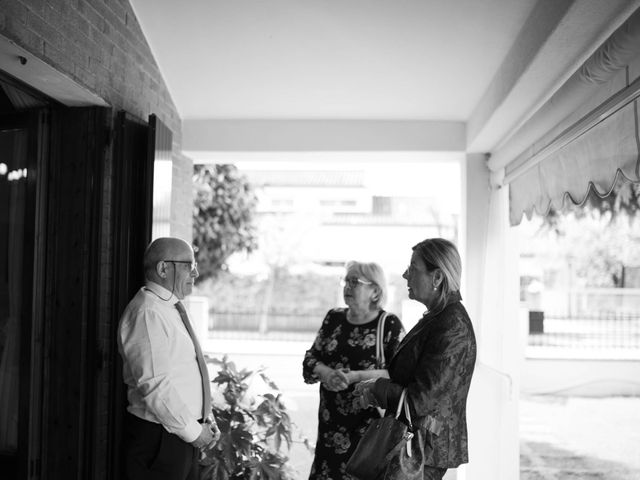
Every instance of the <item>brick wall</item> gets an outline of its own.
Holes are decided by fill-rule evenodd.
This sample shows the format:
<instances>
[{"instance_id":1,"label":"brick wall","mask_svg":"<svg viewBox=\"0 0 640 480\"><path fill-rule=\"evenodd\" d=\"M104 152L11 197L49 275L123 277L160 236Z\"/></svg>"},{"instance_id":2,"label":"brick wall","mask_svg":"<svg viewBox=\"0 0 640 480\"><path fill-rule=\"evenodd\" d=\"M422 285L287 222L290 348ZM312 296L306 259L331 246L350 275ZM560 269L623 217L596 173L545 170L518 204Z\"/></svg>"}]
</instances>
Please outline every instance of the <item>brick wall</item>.
<instances>
[{"instance_id":1,"label":"brick wall","mask_svg":"<svg viewBox=\"0 0 640 480\"><path fill-rule=\"evenodd\" d=\"M116 109L123 109L145 120L153 112L171 129L178 140L180 136L180 119L130 4L126 1L116 0L0 0L0 33L13 40L22 47L104 99Z\"/></svg>"},{"instance_id":2,"label":"brick wall","mask_svg":"<svg viewBox=\"0 0 640 480\"><path fill-rule=\"evenodd\" d=\"M191 180L192 162L179 152L181 141L181 120L131 6L127 0L0 0L0 33L102 98L116 110L123 109L145 121L152 112L173 131L174 149L174 163L173 200L171 217L176 223L172 227L172 232L187 239L191 239Z\"/></svg>"}]
</instances>

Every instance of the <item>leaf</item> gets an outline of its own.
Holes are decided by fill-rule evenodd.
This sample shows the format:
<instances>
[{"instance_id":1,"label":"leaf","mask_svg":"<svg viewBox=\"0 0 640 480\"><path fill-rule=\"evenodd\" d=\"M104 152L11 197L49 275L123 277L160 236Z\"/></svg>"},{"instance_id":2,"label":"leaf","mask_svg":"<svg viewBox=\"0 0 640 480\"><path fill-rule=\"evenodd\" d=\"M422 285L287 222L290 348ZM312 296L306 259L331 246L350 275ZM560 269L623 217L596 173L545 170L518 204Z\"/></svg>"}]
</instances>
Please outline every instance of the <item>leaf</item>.
<instances>
[{"instance_id":1,"label":"leaf","mask_svg":"<svg viewBox=\"0 0 640 480\"><path fill-rule=\"evenodd\" d=\"M222 463L218 463L214 465L213 474L213 478L216 480L228 480L229 478L229 472Z\"/></svg>"},{"instance_id":2,"label":"leaf","mask_svg":"<svg viewBox=\"0 0 640 480\"><path fill-rule=\"evenodd\" d=\"M232 420L238 422L243 423L245 419L243 413L239 411L234 411L231 416Z\"/></svg>"},{"instance_id":3,"label":"leaf","mask_svg":"<svg viewBox=\"0 0 640 480\"><path fill-rule=\"evenodd\" d=\"M263 397L270 402L275 402L276 398L273 394L269 393L265 394L264 393Z\"/></svg>"},{"instance_id":4,"label":"leaf","mask_svg":"<svg viewBox=\"0 0 640 480\"><path fill-rule=\"evenodd\" d=\"M260 373L260 375L262 379L268 386L274 390L279 390L279 388L276 383L272 380L266 375L264 373Z\"/></svg>"}]
</instances>

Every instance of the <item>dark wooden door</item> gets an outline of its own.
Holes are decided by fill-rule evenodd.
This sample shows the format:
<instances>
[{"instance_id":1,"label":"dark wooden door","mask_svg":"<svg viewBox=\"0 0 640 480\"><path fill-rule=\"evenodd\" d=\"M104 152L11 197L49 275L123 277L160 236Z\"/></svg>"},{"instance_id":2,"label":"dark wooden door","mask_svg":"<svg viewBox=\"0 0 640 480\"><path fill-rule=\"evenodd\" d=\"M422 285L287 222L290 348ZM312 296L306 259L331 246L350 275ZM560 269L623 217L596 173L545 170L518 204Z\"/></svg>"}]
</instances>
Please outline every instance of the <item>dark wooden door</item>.
<instances>
[{"instance_id":1,"label":"dark wooden door","mask_svg":"<svg viewBox=\"0 0 640 480\"><path fill-rule=\"evenodd\" d=\"M42 232L43 207L41 201L47 147L48 117L46 110L35 110L18 114L0 115L0 470L3 478L29 479L37 475L40 463L40 450L42 402L42 279L38 274L43 262L42 245L38 240Z\"/></svg>"},{"instance_id":2,"label":"dark wooden door","mask_svg":"<svg viewBox=\"0 0 640 480\"><path fill-rule=\"evenodd\" d=\"M110 137L112 118L111 110L102 108L59 108L52 111L52 138L47 181L47 206L45 290L45 389L42 478L89 479L104 465L100 451L103 447L104 423L100 405L103 397L108 374L104 358L104 342L105 304L108 297L108 270L109 231L105 224L105 181L109 173Z\"/></svg>"}]
</instances>

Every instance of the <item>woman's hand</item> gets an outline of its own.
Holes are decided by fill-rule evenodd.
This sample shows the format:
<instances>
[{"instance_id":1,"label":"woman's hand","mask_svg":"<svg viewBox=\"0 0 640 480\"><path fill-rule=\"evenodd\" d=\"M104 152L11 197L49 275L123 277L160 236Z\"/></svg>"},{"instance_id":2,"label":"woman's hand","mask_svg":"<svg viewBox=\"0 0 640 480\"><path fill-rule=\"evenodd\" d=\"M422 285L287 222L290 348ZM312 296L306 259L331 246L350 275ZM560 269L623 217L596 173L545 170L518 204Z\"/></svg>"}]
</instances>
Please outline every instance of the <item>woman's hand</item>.
<instances>
[{"instance_id":1,"label":"woman's hand","mask_svg":"<svg viewBox=\"0 0 640 480\"><path fill-rule=\"evenodd\" d=\"M345 379L348 383L349 385L360 381L363 380L362 376L360 371L356 371L345 369L340 370L344 373Z\"/></svg>"},{"instance_id":2,"label":"woman's hand","mask_svg":"<svg viewBox=\"0 0 640 480\"><path fill-rule=\"evenodd\" d=\"M376 369L354 370L342 369L346 376L346 378L349 384L356 383L372 379L374 380L378 378L389 378L388 370L384 369Z\"/></svg>"},{"instance_id":3,"label":"woman's hand","mask_svg":"<svg viewBox=\"0 0 640 480\"><path fill-rule=\"evenodd\" d=\"M333 369L323 364L317 364L314 371L319 378L323 386L328 390L336 392L346 389L350 384L344 371Z\"/></svg>"},{"instance_id":4,"label":"woman's hand","mask_svg":"<svg viewBox=\"0 0 640 480\"><path fill-rule=\"evenodd\" d=\"M332 387L333 391L340 391L346 389L350 383L345 373L341 370L334 370L329 381L329 385Z\"/></svg>"},{"instance_id":5,"label":"woman's hand","mask_svg":"<svg viewBox=\"0 0 640 480\"><path fill-rule=\"evenodd\" d=\"M353 394L355 395L354 403L362 409L364 409L370 406L380 406L376 398L371 391L376 379L370 379L368 380L362 381L356 384Z\"/></svg>"}]
</instances>

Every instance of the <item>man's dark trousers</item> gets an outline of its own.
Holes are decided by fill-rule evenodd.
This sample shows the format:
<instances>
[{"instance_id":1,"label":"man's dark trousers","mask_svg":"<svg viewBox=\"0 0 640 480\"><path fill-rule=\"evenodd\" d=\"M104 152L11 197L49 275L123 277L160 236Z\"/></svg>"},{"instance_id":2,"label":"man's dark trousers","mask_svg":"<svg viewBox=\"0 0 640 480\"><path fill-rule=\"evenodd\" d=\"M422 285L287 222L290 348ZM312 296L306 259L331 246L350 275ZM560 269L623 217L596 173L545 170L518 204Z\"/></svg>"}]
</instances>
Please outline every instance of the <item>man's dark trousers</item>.
<instances>
[{"instance_id":1,"label":"man's dark trousers","mask_svg":"<svg viewBox=\"0 0 640 480\"><path fill-rule=\"evenodd\" d=\"M124 421L125 430L124 437L125 479L130 480L198 480L198 450L175 435L168 432L162 425L144 420L127 412Z\"/></svg>"}]
</instances>

